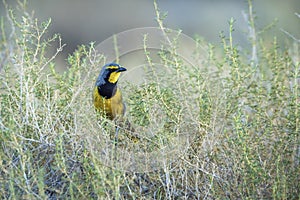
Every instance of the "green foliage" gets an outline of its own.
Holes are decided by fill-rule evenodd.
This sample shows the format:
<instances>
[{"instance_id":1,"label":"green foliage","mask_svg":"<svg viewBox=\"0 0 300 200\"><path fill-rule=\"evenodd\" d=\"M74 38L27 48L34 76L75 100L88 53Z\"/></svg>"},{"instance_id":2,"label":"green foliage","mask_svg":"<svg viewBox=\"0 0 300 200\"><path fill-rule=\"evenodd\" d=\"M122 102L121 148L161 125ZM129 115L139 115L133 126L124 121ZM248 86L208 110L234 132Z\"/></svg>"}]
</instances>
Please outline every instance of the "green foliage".
<instances>
[{"instance_id":1,"label":"green foliage","mask_svg":"<svg viewBox=\"0 0 300 200\"><path fill-rule=\"evenodd\" d=\"M157 68L147 47L147 39L145 35L144 47L146 60L145 69L146 74L144 83L140 85L125 83L127 87L120 86L127 99L128 114L132 123L143 138L138 144L125 143L126 138L122 138L124 130L120 130L120 146L110 145L111 149L101 149L103 144L110 144L115 134L115 125L94 112L91 97L93 84L103 62L102 57L96 54L93 44L79 47L67 60L68 69L62 73L58 72L55 59L64 46L59 35L47 36L47 31L51 23L51 19L41 23L25 11L25 4L19 3L22 15L18 18L14 11L8 9L9 28L1 19L0 64L0 174L0 199L137 199L142 198L171 199L175 198L192 199L299 199L300 175L299 100L300 96L299 81L299 42L295 41L294 48L279 46L276 37L270 45L260 35L256 35L251 1L249 0L249 18L251 50L251 56L233 44L234 19L229 20L229 36L221 35L222 46L216 46L197 40L199 51L194 54L199 61L196 66L192 66L181 59L177 52L178 47L177 38L162 47L158 55L162 65ZM113 166L107 161L114 160L117 147L124 149L130 153L148 153L168 147L173 157L152 171L140 173L127 171L117 161ZM163 30L163 22L155 0L156 13L159 26ZM57 45L57 51L50 55L52 45ZM189 141L180 145L178 141ZM173 149L178 149L180 153L174 153Z\"/></svg>"}]
</instances>

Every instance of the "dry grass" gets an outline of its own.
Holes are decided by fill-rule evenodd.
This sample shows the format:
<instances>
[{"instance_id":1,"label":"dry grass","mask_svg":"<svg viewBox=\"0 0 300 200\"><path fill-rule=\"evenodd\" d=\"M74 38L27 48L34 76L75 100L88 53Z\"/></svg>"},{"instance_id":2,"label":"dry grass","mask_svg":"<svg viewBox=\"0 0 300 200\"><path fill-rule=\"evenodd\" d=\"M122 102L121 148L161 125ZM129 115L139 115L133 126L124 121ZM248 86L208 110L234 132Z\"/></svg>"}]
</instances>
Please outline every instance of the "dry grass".
<instances>
[{"instance_id":1,"label":"dry grass","mask_svg":"<svg viewBox=\"0 0 300 200\"><path fill-rule=\"evenodd\" d=\"M115 125L94 111L91 99L91 91L100 66L104 65L103 56L95 54L93 45L79 47L77 51L68 58L68 70L61 74L56 71L53 59L63 48L59 34L49 38L43 37L51 22L40 23L23 10L23 21L18 18L10 11L7 17L9 28L5 29L3 24L0 47L1 57L0 131L1 155L0 170L0 199L173 199L299 199L300 177L299 100L299 41L290 41L292 47L279 47L275 37L272 44L266 45L263 38L252 38L251 60L233 44L232 34L234 22L229 23L229 38L221 36L223 44L220 48L200 41L196 45L200 48L195 54L196 65L191 66L179 57L176 50L176 41L170 41L168 51L163 50L159 53L161 62L159 67L153 61L145 39L145 82L141 85L126 83L120 83L128 105L128 117L134 125L141 139L135 143L120 128L118 144L114 143ZM45 55L50 45L58 42L60 48L50 57ZM157 6L158 25L164 27ZM255 32L253 18L250 14L250 29Z\"/></svg>"}]
</instances>

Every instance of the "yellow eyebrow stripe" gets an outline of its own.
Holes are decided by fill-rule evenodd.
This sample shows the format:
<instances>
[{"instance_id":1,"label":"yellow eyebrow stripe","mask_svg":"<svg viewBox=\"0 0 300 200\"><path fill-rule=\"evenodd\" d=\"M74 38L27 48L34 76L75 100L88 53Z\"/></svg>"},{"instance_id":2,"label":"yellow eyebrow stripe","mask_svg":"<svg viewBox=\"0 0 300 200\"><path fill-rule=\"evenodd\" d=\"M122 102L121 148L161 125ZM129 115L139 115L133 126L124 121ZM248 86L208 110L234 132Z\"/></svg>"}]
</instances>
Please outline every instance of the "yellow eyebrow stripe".
<instances>
[{"instance_id":1,"label":"yellow eyebrow stripe","mask_svg":"<svg viewBox=\"0 0 300 200\"><path fill-rule=\"evenodd\" d=\"M120 67L118 66L108 66L105 68L110 69L118 69Z\"/></svg>"}]
</instances>

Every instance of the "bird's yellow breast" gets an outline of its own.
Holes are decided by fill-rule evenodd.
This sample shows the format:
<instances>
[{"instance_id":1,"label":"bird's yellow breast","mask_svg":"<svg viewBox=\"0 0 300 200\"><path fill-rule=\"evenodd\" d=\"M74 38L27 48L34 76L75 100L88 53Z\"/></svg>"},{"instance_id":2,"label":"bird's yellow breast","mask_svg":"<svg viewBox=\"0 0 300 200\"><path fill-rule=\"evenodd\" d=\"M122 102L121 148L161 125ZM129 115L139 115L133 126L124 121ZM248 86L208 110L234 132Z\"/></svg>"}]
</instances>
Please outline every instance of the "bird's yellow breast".
<instances>
[{"instance_id":1,"label":"bird's yellow breast","mask_svg":"<svg viewBox=\"0 0 300 200\"><path fill-rule=\"evenodd\" d=\"M119 116L121 117L124 115L125 111L125 106L122 100L122 96L120 90L117 88L115 95L108 99L105 98L100 95L96 86L94 89L94 105L97 111L104 112L106 116L112 120Z\"/></svg>"}]
</instances>

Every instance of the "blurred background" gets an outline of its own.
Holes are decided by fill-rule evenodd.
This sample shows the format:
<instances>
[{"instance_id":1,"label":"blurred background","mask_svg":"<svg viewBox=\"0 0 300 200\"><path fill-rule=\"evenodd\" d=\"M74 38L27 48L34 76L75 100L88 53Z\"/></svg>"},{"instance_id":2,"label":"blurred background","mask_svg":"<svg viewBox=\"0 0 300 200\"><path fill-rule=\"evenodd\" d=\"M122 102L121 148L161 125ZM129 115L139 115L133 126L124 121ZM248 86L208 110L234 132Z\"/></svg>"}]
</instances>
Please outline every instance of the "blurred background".
<instances>
[{"instance_id":1,"label":"blurred background","mask_svg":"<svg viewBox=\"0 0 300 200\"><path fill-rule=\"evenodd\" d=\"M35 16L41 21L52 18L52 24L49 30L49 34L60 33L66 46L60 58L65 60L67 55L73 52L79 44L88 44L93 41L97 44L108 38L114 34L134 28L141 27L157 26L155 12L152 0L128 0L124 1L116 0L53 0L49 1L43 0L27 0L29 10L34 10ZM226 35L229 29L228 22L232 16L236 20L234 33L235 43L243 48L249 45L247 41L247 23L243 16L243 12L248 13L248 8L247 1L235 0L165 0L157 2L161 12L168 14L164 22L166 27L177 30L180 29L187 35L192 37L199 35L209 42L217 44L220 43L219 33L223 30ZM278 21L276 27L272 28L270 38L271 40L275 34L283 43L286 36L281 30L282 29L289 32L299 39L300 37L300 20L294 13L300 13L300 0L265 0L263 1L257 0L253 2L253 8L257 17L257 27L262 28L272 23L276 18ZM2 0L0 3L0 16L6 15ZM13 8L17 4L12 0L5 1Z\"/></svg>"}]
</instances>

